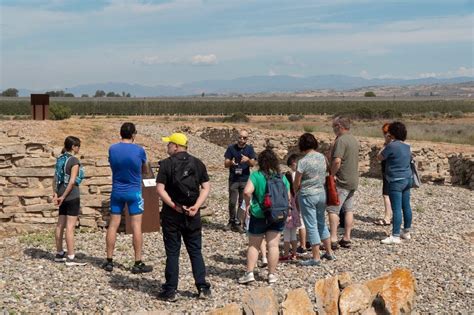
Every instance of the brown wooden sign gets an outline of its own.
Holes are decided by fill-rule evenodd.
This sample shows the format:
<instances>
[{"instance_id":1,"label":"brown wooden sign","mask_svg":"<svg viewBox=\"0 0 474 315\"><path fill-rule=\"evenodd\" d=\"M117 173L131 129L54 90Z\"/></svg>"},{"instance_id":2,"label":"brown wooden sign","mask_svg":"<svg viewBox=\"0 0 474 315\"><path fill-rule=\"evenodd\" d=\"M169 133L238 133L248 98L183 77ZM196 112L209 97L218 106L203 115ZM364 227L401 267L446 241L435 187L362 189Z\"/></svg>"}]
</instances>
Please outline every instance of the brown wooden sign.
<instances>
[{"instance_id":1,"label":"brown wooden sign","mask_svg":"<svg viewBox=\"0 0 474 315\"><path fill-rule=\"evenodd\" d=\"M142 174L143 179L142 184L142 195L144 202L144 211L142 219L142 232L145 233L152 232L156 232L160 231L160 220L159 201L159 197L156 190L156 185L153 172L148 162L146 173ZM132 233L130 217L128 213L128 209L126 206L125 213L126 218L126 222L125 231L127 235Z\"/></svg>"},{"instance_id":2,"label":"brown wooden sign","mask_svg":"<svg viewBox=\"0 0 474 315\"><path fill-rule=\"evenodd\" d=\"M49 118L49 108L48 110L49 102L49 95L47 94L31 94L32 116L34 121L35 120L45 120Z\"/></svg>"}]
</instances>

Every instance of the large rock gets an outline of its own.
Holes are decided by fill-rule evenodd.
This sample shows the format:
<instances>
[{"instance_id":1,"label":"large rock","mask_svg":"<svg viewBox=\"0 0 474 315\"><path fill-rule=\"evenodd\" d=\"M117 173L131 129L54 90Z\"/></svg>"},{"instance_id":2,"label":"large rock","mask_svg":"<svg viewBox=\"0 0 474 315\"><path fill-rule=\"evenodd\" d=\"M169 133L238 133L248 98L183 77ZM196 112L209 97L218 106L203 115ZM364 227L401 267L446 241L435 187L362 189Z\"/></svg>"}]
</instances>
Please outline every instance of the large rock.
<instances>
[{"instance_id":1,"label":"large rock","mask_svg":"<svg viewBox=\"0 0 474 315\"><path fill-rule=\"evenodd\" d=\"M90 207L96 208L109 207L110 203L110 197L106 196L98 195L85 195L81 196L81 206Z\"/></svg>"},{"instance_id":2,"label":"large rock","mask_svg":"<svg viewBox=\"0 0 474 315\"><path fill-rule=\"evenodd\" d=\"M18 206L20 204L20 200L19 198L15 196L15 197L14 197L7 196L3 197L3 205L6 206Z\"/></svg>"},{"instance_id":3,"label":"large rock","mask_svg":"<svg viewBox=\"0 0 474 315\"><path fill-rule=\"evenodd\" d=\"M18 167L24 167L28 168L35 167L51 167L55 166L56 160L53 158L26 158L15 161L14 164Z\"/></svg>"},{"instance_id":4,"label":"large rock","mask_svg":"<svg viewBox=\"0 0 474 315\"><path fill-rule=\"evenodd\" d=\"M21 154L25 153L26 149L25 145L23 144L5 144L0 147L0 155L4 155Z\"/></svg>"},{"instance_id":5,"label":"large rock","mask_svg":"<svg viewBox=\"0 0 474 315\"><path fill-rule=\"evenodd\" d=\"M4 196L12 196L31 197L29 198L36 197L40 197L52 195L52 190L50 189L46 189L38 188L34 189L14 188L2 188L4 189L0 190L0 194Z\"/></svg>"},{"instance_id":6,"label":"large rock","mask_svg":"<svg viewBox=\"0 0 474 315\"><path fill-rule=\"evenodd\" d=\"M51 211L57 209L57 207L52 204L38 204L36 205L26 206L24 207L26 212L36 212Z\"/></svg>"},{"instance_id":7,"label":"large rock","mask_svg":"<svg viewBox=\"0 0 474 315\"><path fill-rule=\"evenodd\" d=\"M34 217L33 217L16 217L12 220L16 223L38 224L53 224L57 222L57 219L55 218Z\"/></svg>"},{"instance_id":8,"label":"large rock","mask_svg":"<svg viewBox=\"0 0 474 315\"><path fill-rule=\"evenodd\" d=\"M394 314L410 314L413 310L415 301L416 281L410 270L401 268L399 269L395 269L384 284L382 290L377 295L374 302L375 309L377 313Z\"/></svg>"},{"instance_id":9,"label":"large rock","mask_svg":"<svg viewBox=\"0 0 474 315\"><path fill-rule=\"evenodd\" d=\"M373 301L370 290L365 285L361 284L352 284L345 288L341 293L339 299L339 309L341 315L360 314L367 310Z\"/></svg>"},{"instance_id":10,"label":"large rock","mask_svg":"<svg viewBox=\"0 0 474 315\"><path fill-rule=\"evenodd\" d=\"M304 288L298 288L287 293L286 300L282 303L281 308L281 312L283 315L302 314L315 314L311 301L306 292Z\"/></svg>"},{"instance_id":11,"label":"large rock","mask_svg":"<svg viewBox=\"0 0 474 315\"><path fill-rule=\"evenodd\" d=\"M268 287L264 287L246 293L242 300L244 312L246 314L260 314L277 315L279 308L278 301L274 293L272 288Z\"/></svg>"},{"instance_id":12,"label":"large rock","mask_svg":"<svg viewBox=\"0 0 474 315\"><path fill-rule=\"evenodd\" d=\"M91 218L87 218L81 217L79 219L79 224L82 226L94 228L97 228L97 224L95 219Z\"/></svg>"},{"instance_id":13,"label":"large rock","mask_svg":"<svg viewBox=\"0 0 474 315\"><path fill-rule=\"evenodd\" d=\"M97 178L86 178L81 185L89 186L90 185L110 185L112 182L112 178L110 177L99 177ZM87 170L86 171L87 173Z\"/></svg>"},{"instance_id":14,"label":"large rock","mask_svg":"<svg viewBox=\"0 0 474 315\"><path fill-rule=\"evenodd\" d=\"M336 315L339 314L338 304L339 296L339 290L338 277L337 276L325 279L318 280L315 285L315 295L319 313L334 314Z\"/></svg>"},{"instance_id":15,"label":"large rock","mask_svg":"<svg viewBox=\"0 0 474 315\"><path fill-rule=\"evenodd\" d=\"M342 290L352 284L352 278L350 273L346 272L343 272L345 273L342 273L337 276L338 278L338 282L340 290Z\"/></svg>"},{"instance_id":16,"label":"large rock","mask_svg":"<svg viewBox=\"0 0 474 315\"><path fill-rule=\"evenodd\" d=\"M18 213L25 212L25 207L17 206L4 206L2 210L5 213Z\"/></svg>"},{"instance_id":17,"label":"large rock","mask_svg":"<svg viewBox=\"0 0 474 315\"><path fill-rule=\"evenodd\" d=\"M221 308L213 310L208 313L210 315L241 315L242 313L241 306L235 303L231 303Z\"/></svg>"},{"instance_id":18,"label":"large rock","mask_svg":"<svg viewBox=\"0 0 474 315\"><path fill-rule=\"evenodd\" d=\"M111 170L109 167L94 167L90 166L86 168L85 169L85 176L86 178L97 177L105 177L110 176L112 175Z\"/></svg>"},{"instance_id":19,"label":"large rock","mask_svg":"<svg viewBox=\"0 0 474 315\"><path fill-rule=\"evenodd\" d=\"M0 169L0 178L1 176L8 177L15 177L13 176L20 177L53 177L54 175L54 169L52 168L12 168L8 169Z\"/></svg>"},{"instance_id":20,"label":"large rock","mask_svg":"<svg viewBox=\"0 0 474 315\"><path fill-rule=\"evenodd\" d=\"M23 205L27 206L31 205L40 204L42 201L43 200L39 197L30 198L24 197L26 198L22 198L23 204Z\"/></svg>"},{"instance_id":21,"label":"large rock","mask_svg":"<svg viewBox=\"0 0 474 315\"><path fill-rule=\"evenodd\" d=\"M380 292L381 292L384 286L390 277L390 274L386 274L376 278L368 281L364 283L370 291L373 299Z\"/></svg>"}]
</instances>

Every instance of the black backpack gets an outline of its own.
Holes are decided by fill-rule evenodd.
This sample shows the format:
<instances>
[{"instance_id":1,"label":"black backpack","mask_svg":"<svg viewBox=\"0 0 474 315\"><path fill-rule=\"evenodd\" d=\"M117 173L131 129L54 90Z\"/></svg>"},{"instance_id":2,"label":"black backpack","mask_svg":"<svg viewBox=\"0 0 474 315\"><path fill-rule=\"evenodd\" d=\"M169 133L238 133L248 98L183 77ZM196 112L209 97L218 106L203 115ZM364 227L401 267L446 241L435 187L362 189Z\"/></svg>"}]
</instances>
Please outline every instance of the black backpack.
<instances>
[{"instance_id":1,"label":"black backpack","mask_svg":"<svg viewBox=\"0 0 474 315\"><path fill-rule=\"evenodd\" d=\"M269 176L265 175L266 181L266 187L265 194L263 202L261 206L265 216L268 225L279 222L286 221L288 214L289 204L288 191L286 186L283 180L283 175L279 174L273 174Z\"/></svg>"},{"instance_id":2,"label":"black backpack","mask_svg":"<svg viewBox=\"0 0 474 315\"><path fill-rule=\"evenodd\" d=\"M181 154L178 156L171 156L171 184L173 188L171 194L172 199L181 205L190 206L194 205L198 198L199 197L200 187L197 170L197 162L194 157L188 154Z\"/></svg>"}]
</instances>

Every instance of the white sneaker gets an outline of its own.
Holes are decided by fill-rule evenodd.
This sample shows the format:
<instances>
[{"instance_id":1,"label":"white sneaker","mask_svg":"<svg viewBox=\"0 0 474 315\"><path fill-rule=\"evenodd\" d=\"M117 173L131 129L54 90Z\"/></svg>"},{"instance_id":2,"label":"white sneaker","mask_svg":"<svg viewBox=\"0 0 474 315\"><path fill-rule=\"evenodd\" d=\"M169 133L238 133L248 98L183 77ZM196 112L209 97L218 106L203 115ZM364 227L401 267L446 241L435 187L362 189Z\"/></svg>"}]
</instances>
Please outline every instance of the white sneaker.
<instances>
[{"instance_id":1,"label":"white sneaker","mask_svg":"<svg viewBox=\"0 0 474 315\"><path fill-rule=\"evenodd\" d=\"M402 230L400 237L405 240L410 240L411 238L410 232L403 232Z\"/></svg>"},{"instance_id":2,"label":"white sneaker","mask_svg":"<svg viewBox=\"0 0 474 315\"><path fill-rule=\"evenodd\" d=\"M239 284L246 284L255 281L254 274L253 272L246 272L243 276L238 279Z\"/></svg>"},{"instance_id":3,"label":"white sneaker","mask_svg":"<svg viewBox=\"0 0 474 315\"><path fill-rule=\"evenodd\" d=\"M278 279L279 278L275 275L270 273L268 276L268 283L271 284L276 283Z\"/></svg>"},{"instance_id":4,"label":"white sneaker","mask_svg":"<svg viewBox=\"0 0 474 315\"><path fill-rule=\"evenodd\" d=\"M381 241L382 244L387 244L391 245L392 244L401 244L401 240L400 237L397 237L392 235L382 240Z\"/></svg>"}]
</instances>

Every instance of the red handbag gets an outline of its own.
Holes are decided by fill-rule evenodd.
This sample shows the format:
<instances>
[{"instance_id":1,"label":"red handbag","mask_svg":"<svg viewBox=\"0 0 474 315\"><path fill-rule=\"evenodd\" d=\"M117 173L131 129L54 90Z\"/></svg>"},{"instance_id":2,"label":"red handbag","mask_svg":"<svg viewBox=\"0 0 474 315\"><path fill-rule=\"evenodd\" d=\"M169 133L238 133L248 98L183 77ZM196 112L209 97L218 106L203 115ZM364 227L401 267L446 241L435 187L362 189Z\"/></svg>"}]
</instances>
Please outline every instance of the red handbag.
<instances>
[{"instance_id":1,"label":"red handbag","mask_svg":"<svg viewBox=\"0 0 474 315\"><path fill-rule=\"evenodd\" d=\"M326 177L326 184L325 182L326 188L326 196L327 198L326 202L328 206L339 206L340 203L336 187L336 183L335 179L333 175L329 175L327 176Z\"/></svg>"}]
</instances>

